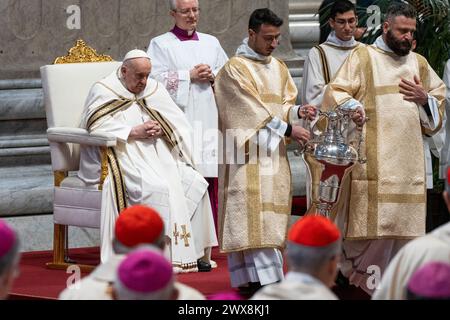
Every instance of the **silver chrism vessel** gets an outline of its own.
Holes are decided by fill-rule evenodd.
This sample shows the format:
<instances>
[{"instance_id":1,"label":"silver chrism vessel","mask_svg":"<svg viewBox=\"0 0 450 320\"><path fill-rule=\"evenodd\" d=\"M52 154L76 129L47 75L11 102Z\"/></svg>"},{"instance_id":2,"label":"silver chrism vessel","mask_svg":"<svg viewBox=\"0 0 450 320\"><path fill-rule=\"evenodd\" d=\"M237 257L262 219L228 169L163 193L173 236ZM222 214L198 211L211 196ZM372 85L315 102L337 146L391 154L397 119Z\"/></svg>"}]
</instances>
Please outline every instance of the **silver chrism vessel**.
<instances>
[{"instance_id":1,"label":"silver chrism vessel","mask_svg":"<svg viewBox=\"0 0 450 320\"><path fill-rule=\"evenodd\" d=\"M313 132L318 123L322 123L325 118L327 122L326 130L310 141L305 146L303 152L303 157L310 175L310 199L307 214L320 214L329 218L339 199L342 196L341 187L344 180L354 167L358 161L363 164L366 161L360 157L360 148L362 140L362 127L357 127L358 133L357 141L348 141L343 137L347 135L352 114L355 110L339 106L334 111L324 112L319 112L319 119L314 126Z\"/></svg>"}]
</instances>

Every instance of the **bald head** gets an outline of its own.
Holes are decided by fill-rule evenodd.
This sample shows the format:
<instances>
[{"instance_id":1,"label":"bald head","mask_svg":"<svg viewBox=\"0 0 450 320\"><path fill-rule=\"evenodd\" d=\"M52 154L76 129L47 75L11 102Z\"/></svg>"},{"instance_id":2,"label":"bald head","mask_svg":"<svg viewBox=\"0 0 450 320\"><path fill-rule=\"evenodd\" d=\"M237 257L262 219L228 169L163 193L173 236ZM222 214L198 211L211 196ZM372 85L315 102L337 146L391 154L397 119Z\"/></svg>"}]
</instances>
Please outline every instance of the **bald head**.
<instances>
[{"instance_id":1,"label":"bald head","mask_svg":"<svg viewBox=\"0 0 450 320\"><path fill-rule=\"evenodd\" d=\"M151 63L149 58L143 57L129 59L124 61L121 68L121 73L124 84L129 91L135 94L139 94L145 89L147 82L148 77L151 71Z\"/></svg>"}]
</instances>

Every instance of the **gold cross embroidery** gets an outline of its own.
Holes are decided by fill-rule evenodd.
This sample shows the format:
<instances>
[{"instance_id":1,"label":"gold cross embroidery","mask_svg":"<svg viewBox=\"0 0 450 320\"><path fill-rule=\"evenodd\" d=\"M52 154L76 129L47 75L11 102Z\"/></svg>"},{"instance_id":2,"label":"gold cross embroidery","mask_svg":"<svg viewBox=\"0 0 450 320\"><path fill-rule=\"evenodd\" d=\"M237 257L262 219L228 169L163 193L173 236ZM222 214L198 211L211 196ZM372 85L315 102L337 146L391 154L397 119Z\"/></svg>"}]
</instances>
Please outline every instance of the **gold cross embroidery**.
<instances>
[{"instance_id":1,"label":"gold cross embroidery","mask_svg":"<svg viewBox=\"0 0 450 320\"><path fill-rule=\"evenodd\" d=\"M174 227L173 236L175 240L175 245L178 245L178 241L179 233L177 230L177 225L175 222Z\"/></svg>"},{"instance_id":2,"label":"gold cross embroidery","mask_svg":"<svg viewBox=\"0 0 450 320\"><path fill-rule=\"evenodd\" d=\"M189 232L187 232L186 227L186 225L182 225L181 227L183 232L180 237L180 238L184 240L185 244L185 247L189 247L189 239L191 236Z\"/></svg>"}]
</instances>

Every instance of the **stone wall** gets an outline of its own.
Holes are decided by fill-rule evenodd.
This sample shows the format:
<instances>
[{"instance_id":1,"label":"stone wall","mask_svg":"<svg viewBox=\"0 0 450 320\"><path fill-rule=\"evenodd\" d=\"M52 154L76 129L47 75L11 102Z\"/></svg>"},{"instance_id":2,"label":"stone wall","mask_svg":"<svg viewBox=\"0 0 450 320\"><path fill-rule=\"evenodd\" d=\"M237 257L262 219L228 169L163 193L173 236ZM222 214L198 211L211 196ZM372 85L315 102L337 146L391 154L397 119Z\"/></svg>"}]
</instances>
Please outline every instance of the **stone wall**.
<instances>
[{"instance_id":1,"label":"stone wall","mask_svg":"<svg viewBox=\"0 0 450 320\"><path fill-rule=\"evenodd\" d=\"M168 0L1 0L0 5L0 74L0 79L39 78L39 66L52 63L55 57L65 55L68 49L73 46L77 39L83 39L100 53L111 55L116 60L120 60L126 52L134 48L146 49L151 38L169 30L173 24L173 18L169 16ZM233 55L237 47L246 35L249 15L255 8L269 7L285 20L282 43L276 54L287 60L295 58L289 39L289 0L200 0L201 12L199 30L217 36L228 55Z\"/></svg>"}]
</instances>

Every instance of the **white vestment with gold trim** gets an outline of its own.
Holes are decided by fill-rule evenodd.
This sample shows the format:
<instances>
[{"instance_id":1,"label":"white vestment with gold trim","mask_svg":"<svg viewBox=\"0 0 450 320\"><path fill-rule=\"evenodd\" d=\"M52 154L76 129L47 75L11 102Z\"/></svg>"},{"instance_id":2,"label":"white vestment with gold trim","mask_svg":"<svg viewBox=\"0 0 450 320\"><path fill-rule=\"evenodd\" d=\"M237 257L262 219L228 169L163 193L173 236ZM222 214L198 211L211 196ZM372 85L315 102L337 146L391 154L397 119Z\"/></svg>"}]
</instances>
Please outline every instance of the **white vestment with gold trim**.
<instances>
[{"instance_id":1,"label":"white vestment with gold trim","mask_svg":"<svg viewBox=\"0 0 450 320\"><path fill-rule=\"evenodd\" d=\"M87 127L88 120L102 110L108 111L106 104L110 101L117 99L131 102L124 108L105 114L89 127L89 131L101 131L110 133L117 137L117 145L114 150L123 178L127 205L143 204L153 207L160 213L164 221L165 233L171 240L171 256L175 271L180 272L197 271L196 260L206 255L208 261L211 247L217 245L214 224L207 189L208 184L201 175L194 169L189 157L191 145L190 138L191 128L182 111L176 106L163 86L154 80L148 79L146 89L136 96L123 86L115 72L93 86L87 99L82 126ZM116 184L113 180L111 169L103 185L101 228L101 257L104 262L111 256L115 221L119 213L117 202ZM166 136L156 139L128 140L128 136L132 128L150 119L150 114L145 110L145 106L159 114L171 128L176 128L176 139L184 155L172 148ZM101 161L97 148L82 149L79 177L87 183L95 184L99 182L100 172L99 165Z\"/></svg>"}]
</instances>

